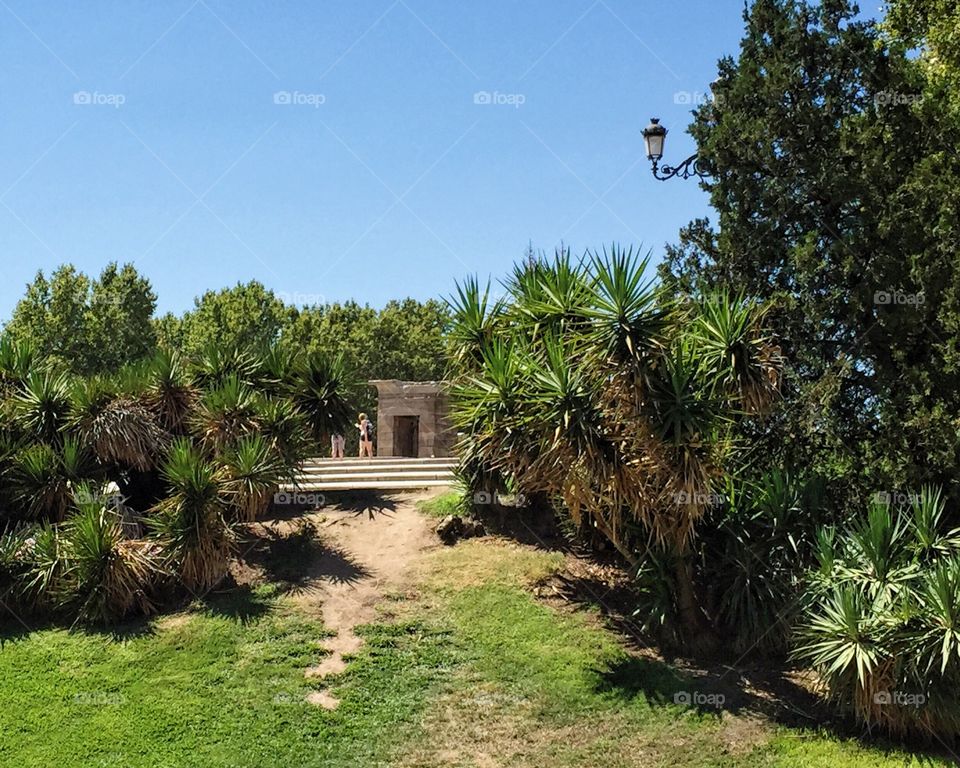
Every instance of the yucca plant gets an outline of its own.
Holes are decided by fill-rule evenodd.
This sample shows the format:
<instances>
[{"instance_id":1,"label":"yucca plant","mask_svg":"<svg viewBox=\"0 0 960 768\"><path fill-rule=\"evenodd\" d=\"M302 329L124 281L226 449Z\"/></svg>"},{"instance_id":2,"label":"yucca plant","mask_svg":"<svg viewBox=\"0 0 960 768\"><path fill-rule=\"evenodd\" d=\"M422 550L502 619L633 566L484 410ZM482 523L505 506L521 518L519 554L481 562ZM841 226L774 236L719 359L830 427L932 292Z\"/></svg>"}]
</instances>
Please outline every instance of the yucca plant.
<instances>
[{"instance_id":1,"label":"yucca plant","mask_svg":"<svg viewBox=\"0 0 960 768\"><path fill-rule=\"evenodd\" d=\"M290 399L283 397L266 397L259 400L256 409L259 434L267 443L282 465L284 479L292 478L298 468L316 447L311 437L305 416Z\"/></svg>"},{"instance_id":2,"label":"yucca plant","mask_svg":"<svg viewBox=\"0 0 960 768\"><path fill-rule=\"evenodd\" d=\"M20 593L27 570L26 556L29 538L29 527L24 525L9 527L0 534L0 600L17 602L22 597Z\"/></svg>"},{"instance_id":3,"label":"yucca plant","mask_svg":"<svg viewBox=\"0 0 960 768\"><path fill-rule=\"evenodd\" d=\"M70 378L65 374L52 371L41 371L29 374L20 388L12 398L11 402L13 422L23 435L29 439L52 444L59 443L70 412Z\"/></svg>"},{"instance_id":4,"label":"yucca plant","mask_svg":"<svg viewBox=\"0 0 960 768\"><path fill-rule=\"evenodd\" d=\"M346 394L353 389L342 355L332 356L320 353L313 353L300 362L295 371L292 399L304 416L311 436L317 445L323 445L332 433L343 433L353 422L353 417Z\"/></svg>"},{"instance_id":5,"label":"yucca plant","mask_svg":"<svg viewBox=\"0 0 960 768\"><path fill-rule=\"evenodd\" d=\"M160 349L145 365L144 377L145 381L142 399L153 412L162 428L172 434L181 435L185 433L189 415L196 402L198 394L192 383L188 365L177 352L167 349Z\"/></svg>"},{"instance_id":6,"label":"yucca plant","mask_svg":"<svg viewBox=\"0 0 960 768\"><path fill-rule=\"evenodd\" d=\"M683 311L643 278L647 262L631 251L617 249L575 260L562 250L551 263L520 264L506 283L510 296L491 313L487 294L474 279L466 282L452 302L452 394L454 424L465 434L460 451L471 459L470 474L478 478L495 474L515 478L525 492L559 496L574 519L598 530L635 565L647 545L636 539L650 537L674 565L677 606L688 642L707 646L710 628L696 591L691 543L695 528L705 512L711 488L722 476L733 446L729 436L733 422L766 408L778 392L770 383L779 381L780 358L762 331L762 309L734 296L707 297ZM719 365L719 348L733 349L734 365ZM716 305L724 301L731 305L724 316ZM647 536L634 534L638 522Z\"/></svg>"},{"instance_id":7,"label":"yucca plant","mask_svg":"<svg viewBox=\"0 0 960 768\"><path fill-rule=\"evenodd\" d=\"M227 572L229 558L235 547L235 533L230 518L224 486L225 473L209 461L187 439L179 439L172 446L162 473L170 489L170 494L153 509L149 521L159 542L164 549L169 565L187 588L195 593L208 590L217 584Z\"/></svg>"},{"instance_id":8,"label":"yucca plant","mask_svg":"<svg viewBox=\"0 0 960 768\"><path fill-rule=\"evenodd\" d=\"M874 500L865 519L848 526L841 535L829 531L818 540L819 567L811 574L806 613L795 655L816 668L828 693L869 727L878 727L895 734L917 733L941 737L960 735L960 710L955 693L960 682L960 550L953 533L944 529L943 499L934 489L926 489L911 505L892 509Z\"/></svg>"},{"instance_id":9,"label":"yucca plant","mask_svg":"<svg viewBox=\"0 0 960 768\"><path fill-rule=\"evenodd\" d=\"M31 372L39 366L35 348L29 342L21 341L16 341L8 335L2 335L0 339L0 397L6 397L11 395L24 385Z\"/></svg>"},{"instance_id":10,"label":"yucca plant","mask_svg":"<svg viewBox=\"0 0 960 768\"><path fill-rule=\"evenodd\" d=\"M163 453L168 437L149 408L137 398L121 391L111 382L96 376L76 382L71 391L71 411L67 422L70 429L84 444L89 446L101 463L144 471L155 467Z\"/></svg>"},{"instance_id":11,"label":"yucca plant","mask_svg":"<svg viewBox=\"0 0 960 768\"><path fill-rule=\"evenodd\" d=\"M125 539L119 513L107 503L102 494L95 493L92 486L84 486L77 495L76 510L63 526L63 535L67 551L67 565L62 576L61 601L74 607L79 618L86 621L107 621L125 616L135 610L141 613L150 613L155 609L148 596L160 573L155 545L150 542Z\"/></svg>"},{"instance_id":12,"label":"yucca plant","mask_svg":"<svg viewBox=\"0 0 960 768\"><path fill-rule=\"evenodd\" d=\"M220 384L203 393L190 418L192 430L206 450L212 454L219 454L244 436L255 433L259 429L258 408L261 396L234 374L227 374Z\"/></svg>"},{"instance_id":13,"label":"yucca plant","mask_svg":"<svg viewBox=\"0 0 960 768\"><path fill-rule=\"evenodd\" d=\"M209 343L192 360L192 374L197 387L206 390L222 386L230 379L236 380L247 386L254 384L258 380L259 366L257 356L253 351L237 346L215 343Z\"/></svg>"},{"instance_id":14,"label":"yucca plant","mask_svg":"<svg viewBox=\"0 0 960 768\"><path fill-rule=\"evenodd\" d=\"M286 469L281 458L261 435L243 437L233 446L225 452L221 459L225 470L224 488L232 508L241 522L252 522L269 507L272 498L280 483L286 476Z\"/></svg>"},{"instance_id":15,"label":"yucca plant","mask_svg":"<svg viewBox=\"0 0 960 768\"><path fill-rule=\"evenodd\" d=\"M446 300L454 318L448 336L451 352L451 361L454 375L459 375L466 369L472 369L479 361L483 351L498 335L504 304L503 299L496 299L491 296L489 282L482 289L476 276L469 276L463 283L456 286L456 295Z\"/></svg>"},{"instance_id":16,"label":"yucca plant","mask_svg":"<svg viewBox=\"0 0 960 768\"><path fill-rule=\"evenodd\" d=\"M747 481L728 477L702 530L698 574L710 593L710 612L738 654L756 651L781 654L789 649L796 620L803 606L795 599L805 586L805 571L816 563L815 547L817 524L821 509L821 481L816 477L804 478L779 470L771 470Z\"/></svg>"},{"instance_id":17,"label":"yucca plant","mask_svg":"<svg viewBox=\"0 0 960 768\"><path fill-rule=\"evenodd\" d=\"M55 522L61 521L73 499L73 489L76 484L95 475L97 471L93 458L85 448L72 438L67 437L59 448L43 443L29 444L13 456L9 472L9 481L13 504L20 514L21 519L46 519Z\"/></svg>"},{"instance_id":18,"label":"yucca plant","mask_svg":"<svg viewBox=\"0 0 960 768\"><path fill-rule=\"evenodd\" d=\"M295 355L290 349L276 342L257 354L254 359L256 384L259 390L271 396L281 396L289 393L291 381L295 378L296 368Z\"/></svg>"},{"instance_id":19,"label":"yucca plant","mask_svg":"<svg viewBox=\"0 0 960 768\"><path fill-rule=\"evenodd\" d=\"M69 566L68 551L64 540L57 527L49 523L44 523L30 530L17 556L22 565L23 570L18 587L19 597L24 604L33 608L45 610L53 610L61 606L64 589L64 574Z\"/></svg>"}]
</instances>

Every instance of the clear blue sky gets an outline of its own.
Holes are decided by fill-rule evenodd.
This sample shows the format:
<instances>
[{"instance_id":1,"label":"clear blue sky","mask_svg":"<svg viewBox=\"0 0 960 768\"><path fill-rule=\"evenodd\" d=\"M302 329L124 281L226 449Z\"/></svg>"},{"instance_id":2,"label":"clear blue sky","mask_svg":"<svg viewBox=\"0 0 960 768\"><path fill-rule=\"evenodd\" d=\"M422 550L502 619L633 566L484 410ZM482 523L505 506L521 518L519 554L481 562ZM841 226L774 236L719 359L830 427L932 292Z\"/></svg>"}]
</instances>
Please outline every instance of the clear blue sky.
<instances>
[{"instance_id":1,"label":"clear blue sky","mask_svg":"<svg viewBox=\"0 0 960 768\"><path fill-rule=\"evenodd\" d=\"M694 149L685 131L691 107L676 93L704 94L715 75L717 58L736 51L742 28L742 0L482 0L367 0L334 2L189 0L86 2L0 0L0 260L0 318L7 318L31 276L68 261L93 274L111 260L131 262L154 283L161 311L183 311L202 291L256 278L295 303L354 299L380 306L390 298L444 296L465 273L501 276L530 241L549 252L562 239L576 251L613 242L643 244L658 258L686 221L709 210L695 182L655 182L650 173L639 132L653 114L671 129L666 160L680 160ZM477 92L490 92L492 104L475 103Z\"/></svg>"}]
</instances>

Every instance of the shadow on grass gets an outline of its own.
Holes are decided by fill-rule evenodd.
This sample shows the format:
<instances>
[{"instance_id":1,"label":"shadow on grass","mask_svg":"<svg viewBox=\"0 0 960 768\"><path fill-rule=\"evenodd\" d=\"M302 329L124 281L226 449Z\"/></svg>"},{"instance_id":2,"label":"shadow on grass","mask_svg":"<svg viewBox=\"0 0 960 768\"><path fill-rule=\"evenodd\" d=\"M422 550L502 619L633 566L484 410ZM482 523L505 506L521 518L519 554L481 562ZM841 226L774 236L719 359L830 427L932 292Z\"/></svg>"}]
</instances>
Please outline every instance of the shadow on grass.
<instances>
[{"instance_id":1,"label":"shadow on grass","mask_svg":"<svg viewBox=\"0 0 960 768\"><path fill-rule=\"evenodd\" d=\"M250 585L234 585L227 586L214 590L202 597L200 601L205 611L213 615L220 616L239 621L246 624L270 612L274 606L274 594L262 588L256 588Z\"/></svg>"}]
</instances>

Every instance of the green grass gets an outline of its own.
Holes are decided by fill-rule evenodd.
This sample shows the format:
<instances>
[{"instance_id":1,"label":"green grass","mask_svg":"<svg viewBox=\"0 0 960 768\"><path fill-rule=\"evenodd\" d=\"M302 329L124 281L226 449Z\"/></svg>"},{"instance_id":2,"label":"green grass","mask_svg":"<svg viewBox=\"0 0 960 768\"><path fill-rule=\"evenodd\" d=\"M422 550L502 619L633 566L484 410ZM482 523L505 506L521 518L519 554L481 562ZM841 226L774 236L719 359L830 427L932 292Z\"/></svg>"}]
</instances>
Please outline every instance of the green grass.
<instances>
[{"instance_id":1,"label":"green grass","mask_svg":"<svg viewBox=\"0 0 960 768\"><path fill-rule=\"evenodd\" d=\"M742 714L688 708L674 702L676 692L698 690L698 684L660 660L629 655L591 612L558 610L534 598L528 588L562 566L561 555L491 540L473 540L434 551L423 565L418 596L399 595L385 607L395 618L361 629L367 643L330 687L342 703L334 712L316 708L304 699L315 686L302 673L322 656L323 626L267 587L233 594L118 635L51 628L5 638L0 653L0 766L297 767L395 766L402 768L491 765L545 768L656 766L730 766L734 768L857 768L909 765L912 758L823 733L791 730Z\"/></svg>"},{"instance_id":2,"label":"green grass","mask_svg":"<svg viewBox=\"0 0 960 768\"><path fill-rule=\"evenodd\" d=\"M249 616L207 610L155 623L147 633L125 637L50 629L6 641L0 654L0 687L5 705L0 710L0 766L225 766L383 766L424 702L427 691L450 662L444 638L411 624L367 628L365 651L336 687L342 705L335 711L322 710L304 700L311 687L302 671L322 655L318 645L326 633L318 623L282 606L270 595L258 603L267 612Z\"/></svg>"},{"instance_id":3,"label":"green grass","mask_svg":"<svg viewBox=\"0 0 960 768\"><path fill-rule=\"evenodd\" d=\"M431 517L443 518L449 515L464 515L468 510L461 490L451 490L429 499L418 501L416 505L421 512Z\"/></svg>"}]
</instances>

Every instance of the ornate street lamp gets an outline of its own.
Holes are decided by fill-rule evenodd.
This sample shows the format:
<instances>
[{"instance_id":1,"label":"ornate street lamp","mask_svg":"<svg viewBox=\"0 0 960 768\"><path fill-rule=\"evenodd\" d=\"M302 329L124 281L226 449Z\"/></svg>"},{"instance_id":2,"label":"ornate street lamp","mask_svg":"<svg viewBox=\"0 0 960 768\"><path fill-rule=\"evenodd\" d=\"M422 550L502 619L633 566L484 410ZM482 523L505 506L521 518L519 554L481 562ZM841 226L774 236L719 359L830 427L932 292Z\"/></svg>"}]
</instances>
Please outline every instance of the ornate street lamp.
<instances>
[{"instance_id":1,"label":"ornate street lamp","mask_svg":"<svg viewBox=\"0 0 960 768\"><path fill-rule=\"evenodd\" d=\"M694 154L675 167L667 165L660 167L659 163L662 158L665 141L668 130L659 123L659 118L651 118L651 123L643 130L643 134L648 159L652 162L653 175L659 180L663 181L678 176L683 179L687 179L694 175L702 179L706 178L711 175L708 169L702 162L698 154Z\"/></svg>"}]
</instances>

